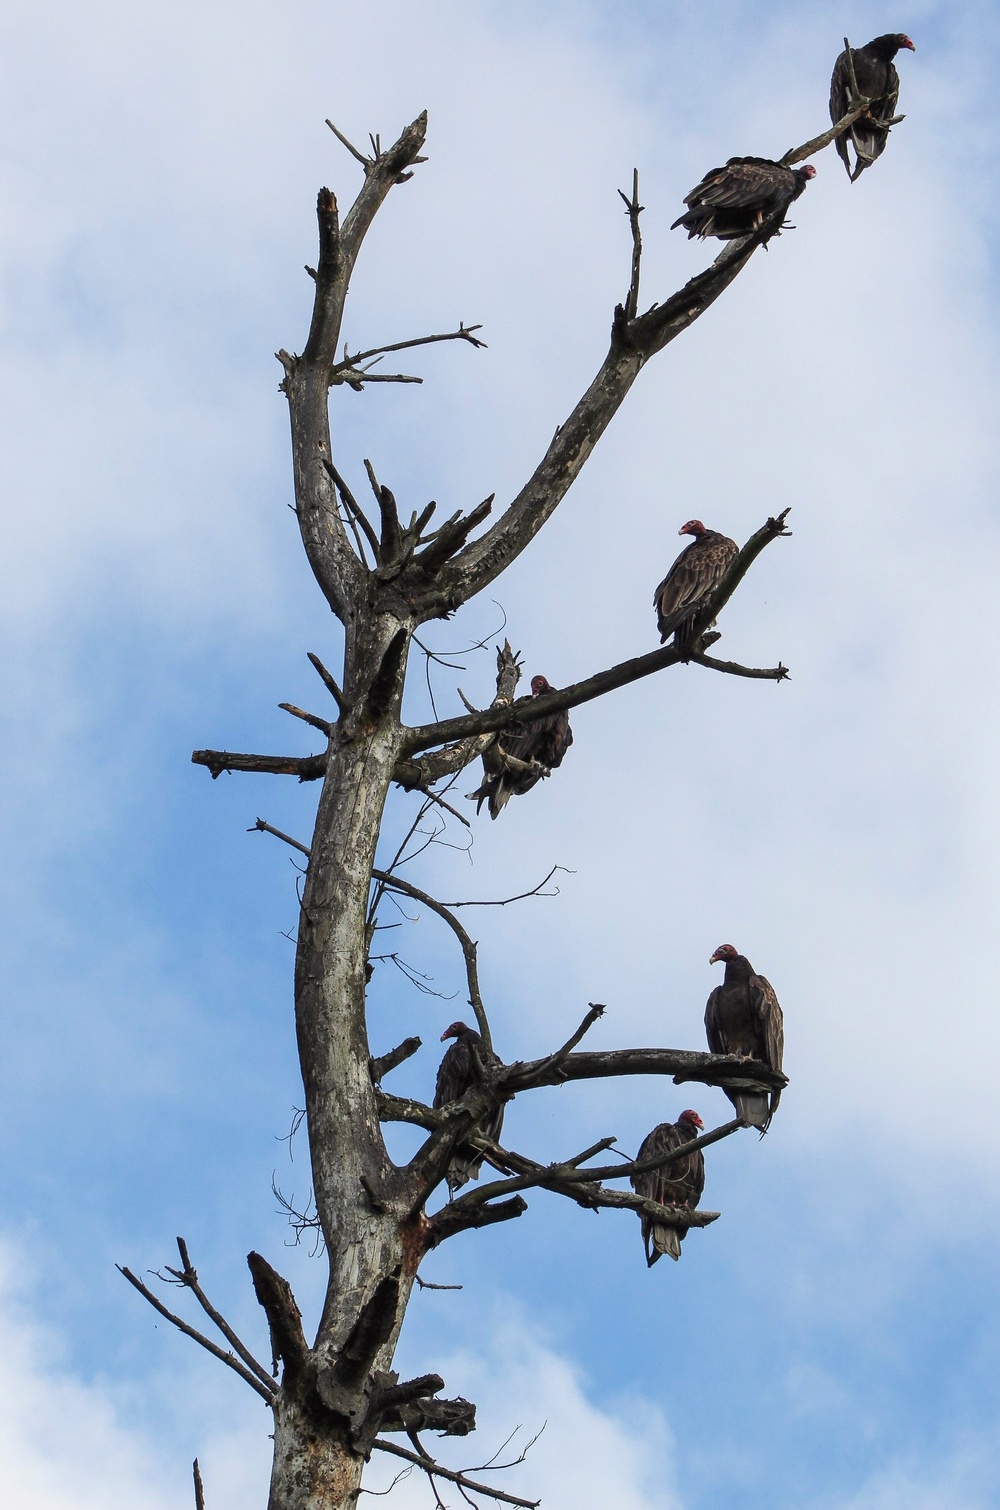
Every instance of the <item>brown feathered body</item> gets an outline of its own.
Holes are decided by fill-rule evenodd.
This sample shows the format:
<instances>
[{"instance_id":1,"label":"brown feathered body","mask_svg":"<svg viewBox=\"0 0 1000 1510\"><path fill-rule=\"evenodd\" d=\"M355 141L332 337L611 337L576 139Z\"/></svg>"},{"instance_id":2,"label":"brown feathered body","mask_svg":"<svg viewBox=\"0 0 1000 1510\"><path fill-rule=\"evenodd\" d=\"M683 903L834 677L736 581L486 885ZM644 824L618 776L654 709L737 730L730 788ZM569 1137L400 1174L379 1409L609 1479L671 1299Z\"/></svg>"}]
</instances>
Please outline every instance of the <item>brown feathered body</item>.
<instances>
[{"instance_id":1,"label":"brown feathered body","mask_svg":"<svg viewBox=\"0 0 1000 1510\"><path fill-rule=\"evenodd\" d=\"M693 617L722 580L728 567L738 552L737 543L718 532L706 529L699 521L691 521L679 532L694 534L696 538L678 557L653 595L661 644L674 634L679 642L687 637Z\"/></svg>"},{"instance_id":2,"label":"brown feathered body","mask_svg":"<svg viewBox=\"0 0 1000 1510\"><path fill-rule=\"evenodd\" d=\"M699 1204L705 1181L704 1155L698 1149L657 1169L631 1175L631 1184L637 1193L662 1205L693 1209ZM695 1121L692 1114L682 1113L676 1124L664 1123L654 1128L642 1142L637 1158L641 1161L663 1155L696 1139L703 1124L700 1118ZM664 1253L677 1261L681 1255L681 1243L689 1229L687 1225L662 1222L642 1213L641 1220L647 1263L651 1267Z\"/></svg>"},{"instance_id":3,"label":"brown feathered body","mask_svg":"<svg viewBox=\"0 0 1000 1510\"><path fill-rule=\"evenodd\" d=\"M816 170L808 163L803 168L790 168L772 160L756 157L733 157L723 167L712 169L683 200L689 209L674 222L671 229L681 226L687 230L689 237L732 239L748 235L780 209L781 213L771 234L778 234L787 209L803 192Z\"/></svg>"},{"instance_id":4,"label":"brown feathered body","mask_svg":"<svg viewBox=\"0 0 1000 1510\"><path fill-rule=\"evenodd\" d=\"M491 819L495 820L513 795L523 795L560 765L573 739L567 710L559 710L517 728L501 733L497 741L502 751L518 761L533 765L531 771L519 771L506 767L498 772L487 770L481 785L469 797L477 801L477 814L486 800ZM555 690L542 675L532 678L532 695L536 697Z\"/></svg>"},{"instance_id":5,"label":"brown feathered body","mask_svg":"<svg viewBox=\"0 0 1000 1510\"><path fill-rule=\"evenodd\" d=\"M470 1089L482 1083L484 1068L498 1066L501 1062L496 1054L487 1048L481 1035L463 1023L455 1023L442 1038L454 1037L438 1068L433 1106L439 1108L459 1099ZM470 1146L458 1144L452 1156L446 1178L452 1194L471 1179L478 1179L483 1156ZM503 1107L499 1106L479 1124L479 1129L488 1139L499 1140L503 1122Z\"/></svg>"},{"instance_id":6,"label":"brown feathered body","mask_svg":"<svg viewBox=\"0 0 1000 1510\"><path fill-rule=\"evenodd\" d=\"M903 34L885 34L874 39L862 48L851 50L856 82L861 95L871 100L868 111L836 139L836 148L852 182L883 152L890 132L883 123L891 120L896 112L900 83L893 60L900 49L915 50L912 42ZM851 90L847 53L845 49L837 58L831 79L830 112L832 122L836 124L850 110ZM852 171L848 147L849 140L855 148L855 163Z\"/></svg>"},{"instance_id":7,"label":"brown feathered body","mask_svg":"<svg viewBox=\"0 0 1000 1510\"><path fill-rule=\"evenodd\" d=\"M765 977L756 973L748 960L728 945L716 950L713 960L725 960L725 979L709 996L704 1017L709 1052L753 1058L780 1072L782 1067L784 1041L783 1015L773 988ZM780 1090L765 1093L725 1090L737 1113L751 1125L766 1131L779 1103Z\"/></svg>"}]
</instances>

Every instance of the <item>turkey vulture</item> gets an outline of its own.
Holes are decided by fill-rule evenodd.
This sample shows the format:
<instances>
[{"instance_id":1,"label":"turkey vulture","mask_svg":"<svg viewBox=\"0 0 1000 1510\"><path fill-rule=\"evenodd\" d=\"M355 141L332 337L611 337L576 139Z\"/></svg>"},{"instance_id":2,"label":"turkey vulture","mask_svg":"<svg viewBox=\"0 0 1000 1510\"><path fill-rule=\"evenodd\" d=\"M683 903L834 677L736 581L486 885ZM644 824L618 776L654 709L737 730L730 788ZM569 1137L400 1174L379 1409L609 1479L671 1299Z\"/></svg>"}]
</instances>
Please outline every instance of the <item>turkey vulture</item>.
<instances>
[{"instance_id":1,"label":"turkey vulture","mask_svg":"<svg viewBox=\"0 0 1000 1510\"><path fill-rule=\"evenodd\" d=\"M534 765L532 770L517 772L506 767L498 773L487 771L479 788L468 796L477 801L477 814L487 798L491 819L496 819L512 795L524 795L543 777L559 766L573 739L567 711L561 710L499 734L497 743L502 751L520 761ZM541 674L531 679L531 692L533 697L555 690Z\"/></svg>"},{"instance_id":2,"label":"turkey vulture","mask_svg":"<svg viewBox=\"0 0 1000 1510\"><path fill-rule=\"evenodd\" d=\"M899 78L893 60L899 49L915 50L913 42L904 34L885 34L874 39L863 48L851 50L856 81L860 94L871 101L868 110L836 138L836 148L852 182L883 152L890 130L885 123L891 121L895 113L899 90ZM830 107L831 119L835 125L851 109L851 87L846 49L836 60L831 80ZM856 161L852 172L848 149L848 138L855 147Z\"/></svg>"},{"instance_id":3,"label":"turkey vulture","mask_svg":"<svg viewBox=\"0 0 1000 1510\"><path fill-rule=\"evenodd\" d=\"M481 1083L483 1067L501 1064L498 1056L487 1048L481 1035L463 1022L454 1022L441 1034L441 1042L454 1038L438 1068L433 1106L439 1108L459 1099L471 1088ZM447 1182L452 1195L470 1179L478 1179L483 1156L468 1145L459 1145L454 1152L447 1173ZM504 1110L499 1106L482 1121L478 1130L487 1138L497 1140L501 1132Z\"/></svg>"},{"instance_id":4,"label":"turkey vulture","mask_svg":"<svg viewBox=\"0 0 1000 1510\"><path fill-rule=\"evenodd\" d=\"M631 1175L631 1184L639 1195L663 1205L695 1209L699 1203L705 1182L704 1155L699 1149L656 1169ZM636 1160L641 1161L662 1155L695 1139L705 1126L696 1112L686 1109L680 1115L677 1124L663 1123L654 1128L643 1141ZM681 1255L681 1243L689 1230L687 1226L664 1223L642 1213L641 1220L647 1263L651 1267L663 1253L677 1261Z\"/></svg>"},{"instance_id":5,"label":"turkey vulture","mask_svg":"<svg viewBox=\"0 0 1000 1510\"><path fill-rule=\"evenodd\" d=\"M684 524L677 533L695 536L692 543L682 551L657 589L653 599L662 644L675 632L679 643L690 629L690 622L706 598L716 589L739 549L734 541L715 531L708 530L700 520L694 519Z\"/></svg>"},{"instance_id":6,"label":"turkey vulture","mask_svg":"<svg viewBox=\"0 0 1000 1510\"><path fill-rule=\"evenodd\" d=\"M782 1012L773 988L731 944L724 944L715 950L709 963L722 961L726 965L724 982L711 992L706 1006L705 1023L709 1049L712 1053L748 1057L764 1063L774 1070L781 1072L784 1040ZM738 1115L751 1125L766 1131L780 1100L780 1090L764 1093L726 1090Z\"/></svg>"},{"instance_id":7,"label":"turkey vulture","mask_svg":"<svg viewBox=\"0 0 1000 1510\"><path fill-rule=\"evenodd\" d=\"M713 236L724 241L748 235L780 209L781 217L771 235L779 233L785 214L793 201L799 197L817 170L810 164L793 169L772 160L756 157L733 157L722 167L711 170L683 201L689 208L670 228L682 226L688 231L688 238Z\"/></svg>"}]
</instances>

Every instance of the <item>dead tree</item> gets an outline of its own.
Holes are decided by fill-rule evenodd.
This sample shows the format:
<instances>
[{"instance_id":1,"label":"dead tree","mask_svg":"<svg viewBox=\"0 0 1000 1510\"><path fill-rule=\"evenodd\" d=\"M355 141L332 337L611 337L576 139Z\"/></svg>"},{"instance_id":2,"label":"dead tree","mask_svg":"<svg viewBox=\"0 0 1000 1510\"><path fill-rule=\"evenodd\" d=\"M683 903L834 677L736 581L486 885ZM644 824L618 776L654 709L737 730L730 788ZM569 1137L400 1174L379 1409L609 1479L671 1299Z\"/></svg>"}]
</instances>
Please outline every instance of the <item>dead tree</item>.
<instances>
[{"instance_id":1,"label":"dead tree","mask_svg":"<svg viewBox=\"0 0 1000 1510\"><path fill-rule=\"evenodd\" d=\"M572 708L685 660L727 674L780 681L786 667L755 668L711 657L712 625L760 552L785 531L785 512L765 522L741 549L680 647L669 644L535 698L517 696L519 662L506 643L499 652L496 694L489 707L418 727L403 725L400 709L411 644L421 624L449 616L491 585L524 550L558 507L645 364L700 317L780 228L773 216L726 249L680 291L640 313L641 238L637 180L625 200L633 239L627 296L614 310L608 355L524 486L485 530L493 497L432 527L433 503L404 521L393 493L365 462L376 509L371 519L345 480L331 445L330 388L419 380L372 369L380 356L437 341L479 343L474 326L340 355L345 299L365 235L390 191L407 181L422 158L427 122L421 114L390 147L361 152L330 126L363 171L363 185L344 219L329 188L318 193L319 250L311 324L301 356L279 351L291 421L295 511L311 570L345 636L339 680L311 656L334 705L327 718L285 705L323 735L323 748L307 758L197 750L191 758L211 771L266 772L322 782L311 845L292 840L308 857L300 907L295 970L295 1013L316 1212L329 1274L324 1305L310 1342L290 1286L260 1254L249 1254L252 1283L269 1325L272 1365L262 1365L208 1300L183 1242L168 1281L190 1290L224 1343L215 1342L171 1311L130 1269L123 1274L163 1314L221 1359L270 1405L275 1423L269 1510L327 1510L355 1505L366 1458L379 1449L470 1493L521 1506L531 1502L436 1464L419 1438L425 1428L460 1437L475 1428L475 1406L439 1397L444 1381L434 1372L401 1383L390 1365L421 1258L456 1233L518 1218L526 1209L524 1192L541 1187L590 1209L623 1208L668 1220L680 1214L618 1187L639 1166L633 1161L593 1164L613 1139L546 1165L476 1132L491 1111L514 1098L573 1080L640 1074L756 1091L784 1084L783 1077L752 1061L654 1047L590 1053L576 1047L603 1008L592 1005L566 1043L541 1060L486 1066L482 1083L442 1109L383 1091L382 1079L420 1046L417 1038L373 1059L367 1032L365 1000L374 923L373 888L422 902L448 923L463 953L470 1001L487 1047L494 1042L478 979L476 948L453 910L393 871L374 868L384 808L393 783L447 807L438 787L480 757L496 761L500 732L563 708ZM472 1141L498 1175L451 1201L441 1197L455 1146ZM396 1165L387 1152L381 1126L396 1119L425 1129L426 1137L407 1165ZM800 161L826 145L866 107L863 99L836 127L784 156L785 164ZM742 1125L733 1120L668 1157L728 1136ZM704 1227L717 1213L683 1212L684 1224Z\"/></svg>"}]
</instances>

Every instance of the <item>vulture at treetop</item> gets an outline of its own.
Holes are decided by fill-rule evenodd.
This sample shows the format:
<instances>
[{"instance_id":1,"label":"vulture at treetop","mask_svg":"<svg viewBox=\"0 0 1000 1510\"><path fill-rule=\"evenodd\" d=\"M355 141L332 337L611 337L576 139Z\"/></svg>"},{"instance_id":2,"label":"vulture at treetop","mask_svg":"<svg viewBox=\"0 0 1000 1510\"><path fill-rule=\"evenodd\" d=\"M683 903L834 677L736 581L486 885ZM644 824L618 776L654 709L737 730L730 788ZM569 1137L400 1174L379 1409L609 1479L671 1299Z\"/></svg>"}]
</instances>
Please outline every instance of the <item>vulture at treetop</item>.
<instances>
[{"instance_id":1,"label":"vulture at treetop","mask_svg":"<svg viewBox=\"0 0 1000 1510\"><path fill-rule=\"evenodd\" d=\"M501 733L497 742L501 750L515 759L533 765L533 769L519 772L506 768L498 773L491 773L488 768L479 789L469 795L469 800L477 800L477 814L481 808L483 801L487 800L491 819L496 819L512 795L523 795L560 764L573 739L567 710L561 710ZM555 690L543 675L535 675L531 681L531 691L533 698Z\"/></svg>"},{"instance_id":2,"label":"vulture at treetop","mask_svg":"<svg viewBox=\"0 0 1000 1510\"><path fill-rule=\"evenodd\" d=\"M698 1149L682 1158L648 1171L632 1174L631 1185L639 1195L663 1205L695 1209L700 1201L705 1179L704 1158L702 1151ZM677 1124L663 1123L654 1128L643 1141L637 1156L638 1162L656 1157L692 1141L705 1126L695 1111L685 1110L680 1115ZM648 1266L652 1266L663 1253L677 1261L681 1255L681 1243L689 1230L687 1226L661 1222L642 1213L641 1218L642 1232Z\"/></svg>"},{"instance_id":3,"label":"vulture at treetop","mask_svg":"<svg viewBox=\"0 0 1000 1510\"><path fill-rule=\"evenodd\" d=\"M677 533L695 536L693 542L681 552L656 590L653 600L662 644L675 632L679 643L701 604L717 587L739 549L734 541L715 531L708 530L700 520L694 519L684 524Z\"/></svg>"},{"instance_id":4,"label":"vulture at treetop","mask_svg":"<svg viewBox=\"0 0 1000 1510\"><path fill-rule=\"evenodd\" d=\"M890 130L883 124L893 118L898 100L899 78L893 60L899 49L915 50L913 42L904 34L885 34L874 39L863 48L851 50L856 81L860 94L871 101L869 109L836 139L836 148L852 182L883 152ZM847 54L846 50L837 57L831 80L830 107L831 119L835 125L850 110L851 90ZM848 139L855 145L856 161L852 172L848 149Z\"/></svg>"},{"instance_id":5,"label":"vulture at treetop","mask_svg":"<svg viewBox=\"0 0 1000 1510\"><path fill-rule=\"evenodd\" d=\"M773 988L731 944L724 944L715 950L709 963L725 962L725 980L711 992L706 1007L705 1024L709 1051L715 1054L734 1055L755 1059L780 1072L782 1068L784 1038L782 1012ZM781 1090L765 1093L725 1090L738 1115L765 1133L778 1105Z\"/></svg>"},{"instance_id":6,"label":"vulture at treetop","mask_svg":"<svg viewBox=\"0 0 1000 1510\"><path fill-rule=\"evenodd\" d=\"M482 1083L482 1068L501 1064L498 1056L487 1048L481 1035L463 1022L454 1022L441 1034L441 1042L454 1038L438 1068L433 1106L439 1108L461 1098L468 1089ZM467 1145L460 1145L454 1150L447 1174L447 1182L452 1195L470 1179L478 1179L483 1156ZM478 1129L485 1137L495 1140L499 1138L503 1121L503 1107L499 1106L483 1120Z\"/></svg>"},{"instance_id":7,"label":"vulture at treetop","mask_svg":"<svg viewBox=\"0 0 1000 1510\"><path fill-rule=\"evenodd\" d=\"M732 239L748 235L780 209L781 218L772 234L778 234L785 215L792 202L800 196L817 171L811 164L792 169L772 160L756 157L733 157L723 167L712 169L683 200L690 207L670 228L684 226L689 237Z\"/></svg>"}]
</instances>

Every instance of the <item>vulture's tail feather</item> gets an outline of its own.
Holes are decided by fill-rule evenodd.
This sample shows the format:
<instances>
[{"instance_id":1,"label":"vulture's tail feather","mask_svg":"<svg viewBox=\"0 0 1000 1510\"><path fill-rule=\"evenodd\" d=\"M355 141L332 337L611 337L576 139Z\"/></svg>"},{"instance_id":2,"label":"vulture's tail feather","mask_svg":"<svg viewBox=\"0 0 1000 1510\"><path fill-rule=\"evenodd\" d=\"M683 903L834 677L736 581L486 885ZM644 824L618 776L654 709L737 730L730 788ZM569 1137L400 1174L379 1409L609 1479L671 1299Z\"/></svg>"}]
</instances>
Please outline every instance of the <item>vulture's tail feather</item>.
<instances>
[{"instance_id":1,"label":"vulture's tail feather","mask_svg":"<svg viewBox=\"0 0 1000 1510\"><path fill-rule=\"evenodd\" d=\"M647 1261L650 1266L664 1253L676 1261L680 1259L681 1253L681 1242L678 1230L675 1226L661 1223L653 1223L651 1230L651 1241L650 1250L647 1255Z\"/></svg>"},{"instance_id":2,"label":"vulture's tail feather","mask_svg":"<svg viewBox=\"0 0 1000 1510\"><path fill-rule=\"evenodd\" d=\"M739 1117L743 1118L748 1125L766 1131L770 1121L771 1111L768 1094L763 1093L735 1091L727 1093Z\"/></svg>"}]
</instances>

